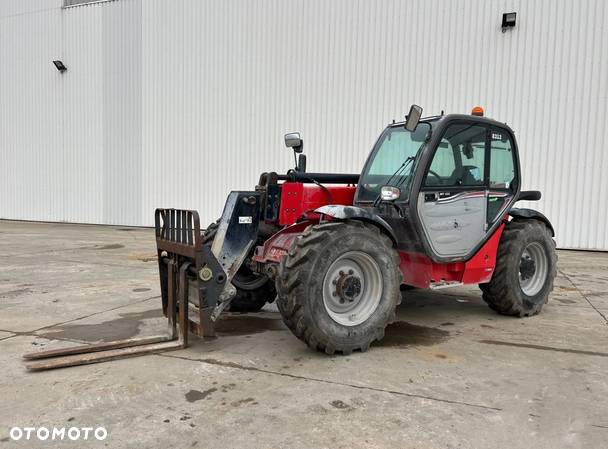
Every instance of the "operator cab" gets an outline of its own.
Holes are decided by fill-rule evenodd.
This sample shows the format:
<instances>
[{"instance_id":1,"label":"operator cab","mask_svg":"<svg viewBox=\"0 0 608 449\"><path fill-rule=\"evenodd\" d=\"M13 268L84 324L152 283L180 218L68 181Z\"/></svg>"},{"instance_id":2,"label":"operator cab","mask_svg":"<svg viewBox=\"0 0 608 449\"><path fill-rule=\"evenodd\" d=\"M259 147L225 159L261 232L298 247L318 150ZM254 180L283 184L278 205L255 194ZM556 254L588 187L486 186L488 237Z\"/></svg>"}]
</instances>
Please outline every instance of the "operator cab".
<instances>
[{"instance_id":1,"label":"operator cab","mask_svg":"<svg viewBox=\"0 0 608 449\"><path fill-rule=\"evenodd\" d=\"M420 119L414 127L408 126L408 121L389 125L379 137L362 171L354 200L356 206L373 209L394 228L399 228L397 247L403 250L428 253L437 262L465 260L477 251L498 226L502 218L516 200L520 190L518 157L516 143L511 130L507 125L482 117L483 112L476 108L473 115L452 114Z\"/></svg>"}]
</instances>

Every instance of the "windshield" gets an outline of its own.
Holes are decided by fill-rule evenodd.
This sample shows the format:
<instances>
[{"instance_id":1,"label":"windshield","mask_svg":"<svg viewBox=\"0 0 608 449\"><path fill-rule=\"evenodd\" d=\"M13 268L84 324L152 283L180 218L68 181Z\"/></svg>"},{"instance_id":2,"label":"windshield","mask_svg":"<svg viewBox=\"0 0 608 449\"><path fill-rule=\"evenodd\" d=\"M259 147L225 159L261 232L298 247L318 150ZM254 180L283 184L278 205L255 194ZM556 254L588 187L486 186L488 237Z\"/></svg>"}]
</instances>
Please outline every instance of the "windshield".
<instances>
[{"instance_id":1,"label":"windshield","mask_svg":"<svg viewBox=\"0 0 608 449\"><path fill-rule=\"evenodd\" d=\"M381 186L390 185L400 188L401 192L400 200L406 199L409 195L413 170L416 163L415 159L424 145L430 128L430 123L420 122L413 133L407 130L402 126L390 126L382 134L365 166L359 181L357 201L374 201L379 197Z\"/></svg>"}]
</instances>

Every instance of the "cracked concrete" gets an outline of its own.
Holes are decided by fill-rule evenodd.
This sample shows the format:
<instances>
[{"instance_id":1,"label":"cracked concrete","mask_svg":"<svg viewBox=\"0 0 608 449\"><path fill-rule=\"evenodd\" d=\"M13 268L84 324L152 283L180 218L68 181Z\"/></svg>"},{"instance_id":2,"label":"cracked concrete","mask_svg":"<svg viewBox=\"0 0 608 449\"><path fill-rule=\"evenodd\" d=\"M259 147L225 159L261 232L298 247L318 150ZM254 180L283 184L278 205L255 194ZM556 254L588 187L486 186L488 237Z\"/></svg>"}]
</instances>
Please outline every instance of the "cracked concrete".
<instances>
[{"instance_id":1,"label":"cracked concrete","mask_svg":"<svg viewBox=\"0 0 608 449\"><path fill-rule=\"evenodd\" d=\"M126 447L311 448L397 447L402 448L605 448L608 440L608 324L608 253L560 251L556 288L542 315L523 320L496 315L482 302L478 288L468 287L431 292L407 291L398 312L398 322L388 328L385 340L364 354L330 357L307 350L282 324L273 305L256 315L226 315L217 340L203 341L193 339L190 349L42 373L26 373L20 356L26 352L83 343L157 334L166 329L160 316L153 230L145 229L0 221L0 312L0 361L4 370L0 380L0 447ZM109 436L104 442L13 442L8 437L11 426L105 426Z\"/></svg>"}]
</instances>

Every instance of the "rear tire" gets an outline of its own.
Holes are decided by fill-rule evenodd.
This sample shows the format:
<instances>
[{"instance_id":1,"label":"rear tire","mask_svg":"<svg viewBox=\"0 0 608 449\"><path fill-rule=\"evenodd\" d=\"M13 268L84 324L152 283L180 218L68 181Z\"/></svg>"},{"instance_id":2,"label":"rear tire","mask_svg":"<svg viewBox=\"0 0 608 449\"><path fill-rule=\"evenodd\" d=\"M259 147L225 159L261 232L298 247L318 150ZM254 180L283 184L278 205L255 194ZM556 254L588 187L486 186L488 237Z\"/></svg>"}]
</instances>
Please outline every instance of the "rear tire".
<instances>
[{"instance_id":1,"label":"rear tire","mask_svg":"<svg viewBox=\"0 0 608 449\"><path fill-rule=\"evenodd\" d=\"M233 279L233 284L236 288L236 294L228 306L228 311L233 312L248 313L260 311L266 303L274 301L276 294L274 283L264 275L265 281L261 276L257 276L253 273L245 266L241 266ZM204 244L211 245L216 234L219 223L215 222L208 226L203 235L202 239Z\"/></svg>"},{"instance_id":2,"label":"rear tire","mask_svg":"<svg viewBox=\"0 0 608 449\"><path fill-rule=\"evenodd\" d=\"M281 261L276 282L278 295L277 304L286 325L294 334L311 348L331 354L338 352L349 354L355 350L366 351L372 342L383 338L385 327L395 318L395 308L401 302L400 286L402 277L399 267L399 259L390 239L379 231L377 227L354 221L350 222L334 222L309 226L295 241L287 254Z\"/></svg>"},{"instance_id":3,"label":"rear tire","mask_svg":"<svg viewBox=\"0 0 608 449\"><path fill-rule=\"evenodd\" d=\"M499 245L494 274L489 283L479 285L483 293L483 299L492 309L501 314L520 317L531 316L539 313L546 302L552 289L557 270L557 257L555 249L555 243L548 228L543 222L532 219L525 220L513 220L506 224Z\"/></svg>"}]
</instances>

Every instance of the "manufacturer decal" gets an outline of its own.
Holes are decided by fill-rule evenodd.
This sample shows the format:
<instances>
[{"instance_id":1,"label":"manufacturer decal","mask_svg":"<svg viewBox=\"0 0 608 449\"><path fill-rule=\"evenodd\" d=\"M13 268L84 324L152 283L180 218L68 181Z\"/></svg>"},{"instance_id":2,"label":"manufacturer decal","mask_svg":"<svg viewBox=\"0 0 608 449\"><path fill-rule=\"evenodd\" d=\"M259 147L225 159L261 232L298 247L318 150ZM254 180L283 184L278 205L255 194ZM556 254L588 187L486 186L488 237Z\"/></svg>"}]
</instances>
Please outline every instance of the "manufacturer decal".
<instances>
[{"instance_id":1,"label":"manufacturer decal","mask_svg":"<svg viewBox=\"0 0 608 449\"><path fill-rule=\"evenodd\" d=\"M251 224L252 222L252 216L239 216L239 224Z\"/></svg>"}]
</instances>

